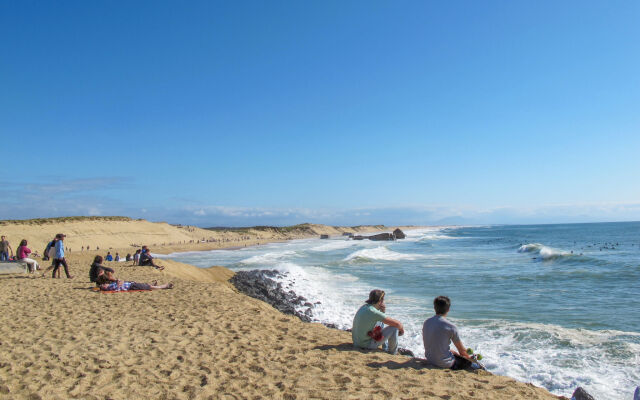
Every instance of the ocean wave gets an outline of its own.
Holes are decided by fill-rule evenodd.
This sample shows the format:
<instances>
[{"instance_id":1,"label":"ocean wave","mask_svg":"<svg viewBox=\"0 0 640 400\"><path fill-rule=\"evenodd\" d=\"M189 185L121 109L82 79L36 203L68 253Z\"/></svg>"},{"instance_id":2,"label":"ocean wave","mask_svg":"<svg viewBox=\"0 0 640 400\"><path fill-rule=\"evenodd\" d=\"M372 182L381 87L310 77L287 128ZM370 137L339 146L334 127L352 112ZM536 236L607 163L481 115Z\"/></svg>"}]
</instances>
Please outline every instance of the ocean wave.
<instances>
[{"instance_id":1,"label":"ocean wave","mask_svg":"<svg viewBox=\"0 0 640 400\"><path fill-rule=\"evenodd\" d=\"M270 252L262 254L255 255L240 261L240 263L245 264L272 264L286 258L292 257L297 255L297 252L292 250L285 250L287 251L274 252Z\"/></svg>"},{"instance_id":2,"label":"ocean wave","mask_svg":"<svg viewBox=\"0 0 640 400\"><path fill-rule=\"evenodd\" d=\"M338 250L346 248L352 247L358 243L350 240L332 240L328 243L324 244L314 247L310 248L309 250L317 252L324 252Z\"/></svg>"},{"instance_id":3,"label":"ocean wave","mask_svg":"<svg viewBox=\"0 0 640 400\"><path fill-rule=\"evenodd\" d=\"M362 249L352 253L346 257L343 261L366 261L381 260L386 261L409 260L414 260L422 257L421 255L415 254L398 253L388 249L386 246L375 247L377 248Z\"/></svg>"},{"instance_id":4,"label":"ocean wave","mask_svg":"<svg viewBox=\"0 0 640 400\"><path fill-rule=\"evenodd\" d=\"M567 251L556 249L537 243L533 243L531 244L526 244L519 247L517 251L520 253L525 253L538 254L542 260L546 261L560 259L577 256L577 255Z\"/></svg>"}]
</instances>

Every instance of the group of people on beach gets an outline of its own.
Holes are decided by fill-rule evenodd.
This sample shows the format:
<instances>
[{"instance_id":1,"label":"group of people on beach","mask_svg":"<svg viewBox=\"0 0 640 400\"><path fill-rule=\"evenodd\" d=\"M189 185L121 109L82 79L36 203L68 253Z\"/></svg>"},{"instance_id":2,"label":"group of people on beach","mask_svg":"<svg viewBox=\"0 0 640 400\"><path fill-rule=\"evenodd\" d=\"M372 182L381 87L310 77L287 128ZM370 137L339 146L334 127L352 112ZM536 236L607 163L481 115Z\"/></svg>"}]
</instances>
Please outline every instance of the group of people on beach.
<instances>
[{"instance_id":1,"label":"group of people on beach","mask_svg":"<svg viewBox=\"0 0 640 400\"><path fill-rule=\"evenodd\" d=\"M125 291L146 290L171 289L174 285L170 283L162 285L158 285L156 281L149 283L141 283L133 281L126 281L115 278L115 270L111 268L103 266L103 256L97 255L94 259L89 271L89 277L91 282L94 282L99 290L111 292Z\"/></svg>"},{"instance_id":2,"label":"group of people on beach","mask_svg":"<svg viewBox=\"0 0 640 400\"><path fill-rule=\"evenodd\" d=\"M446 319L452 303L447 296L439 296L434 299L433 305L435 312L434 316L424 321L422 335L426 359L429 364L437 367L457 370L469 368L473 362L461 340L456 326ZM387 352L395 355L398 351L398 336L404 335L404 328L401 322L386 315L385 293L383 290L375 289L370 292L368 300L359 309L355 315L352 328L352 338L354 347L365 349L375 349L381 346ZM449 349L452 341L457 351Z\"/></svg>"}]
</instances>

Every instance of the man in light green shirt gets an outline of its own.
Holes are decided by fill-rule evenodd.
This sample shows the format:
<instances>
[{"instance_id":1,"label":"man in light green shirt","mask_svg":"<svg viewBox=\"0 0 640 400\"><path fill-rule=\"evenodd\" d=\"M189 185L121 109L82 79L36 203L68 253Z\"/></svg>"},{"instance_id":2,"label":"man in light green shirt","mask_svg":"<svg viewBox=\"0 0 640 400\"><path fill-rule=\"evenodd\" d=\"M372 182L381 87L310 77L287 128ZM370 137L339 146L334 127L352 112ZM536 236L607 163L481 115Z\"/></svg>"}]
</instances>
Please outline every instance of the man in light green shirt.
<instances>
[{"instance_id":1,"label":"man in light green shirt","mask_svg":"<svg viewBox=\"0 0 640 400\"><path fill-rule=\"evenodd\" d=\"M385 314L386 306L384 302L385 291L375 289L370 292L369 298L363 306L359 309L354 318L352 329L352 336L354 347L368 349L375 349L382 345L384 350L392 354L396 354L398 335L402 336L404 333L403 325L398 321L389 317ZM375 328L380 326L380 332ZM384 324L389 325L384 328Z\"/></svg>"}]
</instances>

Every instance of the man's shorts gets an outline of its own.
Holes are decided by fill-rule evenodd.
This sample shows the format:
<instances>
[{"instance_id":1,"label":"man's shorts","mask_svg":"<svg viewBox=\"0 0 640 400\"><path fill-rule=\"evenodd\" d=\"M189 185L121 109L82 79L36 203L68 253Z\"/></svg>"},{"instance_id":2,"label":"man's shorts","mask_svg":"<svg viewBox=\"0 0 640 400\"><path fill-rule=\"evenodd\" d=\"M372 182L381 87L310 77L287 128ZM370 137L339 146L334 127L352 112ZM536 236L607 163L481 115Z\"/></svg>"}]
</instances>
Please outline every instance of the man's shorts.
<instances>
[{"instance_id":1,"label":"man's shorts","mask_svg":"<svg viewBox=\"0 0 640 400\"><path fill-rule=\"evenodd\" d=\"M460 356L454 354L455 359L453 364L451 368L453 370L459 370L466 369L470 367L472 363L468 360Z\"/></svg>"}]
</instances>

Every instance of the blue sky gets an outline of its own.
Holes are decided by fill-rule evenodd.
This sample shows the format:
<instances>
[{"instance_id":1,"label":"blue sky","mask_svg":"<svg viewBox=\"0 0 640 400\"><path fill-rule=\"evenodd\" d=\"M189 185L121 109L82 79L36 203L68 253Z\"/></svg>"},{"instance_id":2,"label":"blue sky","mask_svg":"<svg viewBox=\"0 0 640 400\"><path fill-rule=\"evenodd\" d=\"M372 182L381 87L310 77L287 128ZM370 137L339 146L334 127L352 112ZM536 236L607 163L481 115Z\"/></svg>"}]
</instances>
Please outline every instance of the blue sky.
<instances>
[{"instance_id":1,"label":"blue sky","mask_svg":"<svg viewBox=\"0 0 640 400\"><path fill-rule=\"evenodd\" d=\"M117 215L207 226L313 222L338 224L517 223L640 220L640 1L511 2L507 1L413 2L176 2L73 2L7 1L0 3L0 118L1 152L0 219L79 215Z\"/></svg>"}]
</instances>

